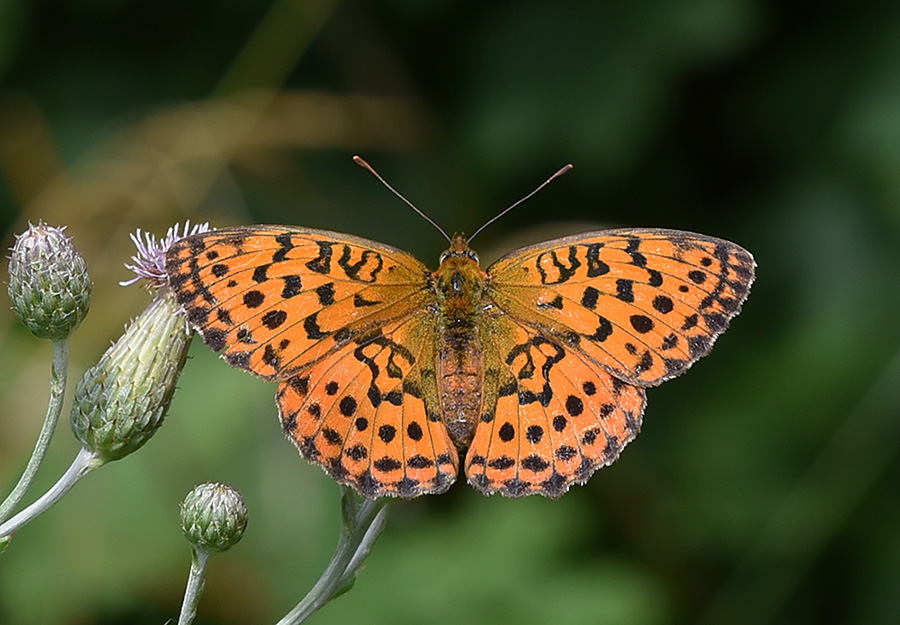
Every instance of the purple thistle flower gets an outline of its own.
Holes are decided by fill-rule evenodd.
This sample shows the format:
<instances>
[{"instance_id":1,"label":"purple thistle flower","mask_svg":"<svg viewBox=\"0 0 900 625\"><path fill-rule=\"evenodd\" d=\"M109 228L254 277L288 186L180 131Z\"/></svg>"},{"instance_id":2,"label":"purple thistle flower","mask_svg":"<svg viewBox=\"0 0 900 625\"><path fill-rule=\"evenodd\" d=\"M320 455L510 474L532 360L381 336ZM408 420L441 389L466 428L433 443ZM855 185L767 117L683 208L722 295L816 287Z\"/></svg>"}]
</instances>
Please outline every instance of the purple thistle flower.
<instances>
[{"instance_id":1,"label":"purple thistle flower","mask_svg":"<svg viewBox=\"0 0 900 625\"><path fill-rule=\"evenodd\" d=\"M191 227L189 219L181 228L180 224L176 224L168 229L165 237L158 241L154 235L138 229L130 236L138 251L132 258L133 264L126 263L125 267L137 274L133 278L119 282L120 286L128 286L137 282L142 279L146 279L148 287L158 288L166 284L165 259L165 251L176 241L187 236L210 231L209 223L198 224Z\"/></svg>"}]
</instances>

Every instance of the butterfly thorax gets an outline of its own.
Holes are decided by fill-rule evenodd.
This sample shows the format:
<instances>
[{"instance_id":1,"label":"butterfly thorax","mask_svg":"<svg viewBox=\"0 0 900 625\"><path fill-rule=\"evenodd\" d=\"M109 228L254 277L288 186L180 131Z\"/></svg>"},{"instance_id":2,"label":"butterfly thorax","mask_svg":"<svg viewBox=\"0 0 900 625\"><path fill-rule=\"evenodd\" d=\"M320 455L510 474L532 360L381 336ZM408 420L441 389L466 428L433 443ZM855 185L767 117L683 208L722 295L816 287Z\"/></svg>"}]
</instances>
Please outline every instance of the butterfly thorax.
<instances>
[{"instance_id":1,"label":"butterfly thorax","mask_svg":"<svg viewBox=\"0 0 900 625\"><path fill-rule=\"evenodd\" d=\"M442 419L455 443L463 448L470 443L481 412L484 371L480 332L480 317L483 306L484 289L487 276L480 268L477 256L468 246L464 235L454 235L450 248L441 256L441 265L432 275L431 283L437 297L440 317L440 333L436 367Z\"/></svg>"}]
</instances>

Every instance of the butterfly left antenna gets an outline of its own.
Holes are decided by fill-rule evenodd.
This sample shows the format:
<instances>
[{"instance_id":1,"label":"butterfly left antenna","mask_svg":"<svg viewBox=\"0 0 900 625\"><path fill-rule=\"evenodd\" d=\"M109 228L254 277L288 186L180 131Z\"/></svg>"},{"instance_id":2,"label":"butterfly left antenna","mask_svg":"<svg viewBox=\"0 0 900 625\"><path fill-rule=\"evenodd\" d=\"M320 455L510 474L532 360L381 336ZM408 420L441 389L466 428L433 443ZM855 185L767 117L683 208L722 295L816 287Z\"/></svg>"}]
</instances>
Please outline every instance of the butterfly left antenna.
<instances>
[{"instance_id":1,"label":"butterfly left antenna","mask_svg":"<svg viewBox=\"0 0 900 625\"><path fill-rule=\"evenodd\" d=\"M360 156L354 154L353 158L354 162L370 172L386 187L441 233L447 241L452 243L451 237L433 220L395 189L370 165Z\"/></svg>"}]
</instances>

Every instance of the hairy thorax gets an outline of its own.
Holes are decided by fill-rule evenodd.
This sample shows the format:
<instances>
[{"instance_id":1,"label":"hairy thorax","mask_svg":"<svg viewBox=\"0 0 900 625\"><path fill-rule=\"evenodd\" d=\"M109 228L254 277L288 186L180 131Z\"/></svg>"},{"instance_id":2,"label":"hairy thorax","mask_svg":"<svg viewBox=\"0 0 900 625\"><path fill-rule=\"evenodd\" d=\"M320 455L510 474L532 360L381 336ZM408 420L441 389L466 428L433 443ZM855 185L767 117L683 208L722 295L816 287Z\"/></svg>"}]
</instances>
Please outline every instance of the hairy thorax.
<instances>
[{"instance_id":1,"label":"hairy thorax","mask_svg":"<svg viewBox=\"0 0 900 625\"><path fill-rule=\"evenodd\" d=\"M464 237L456 234L449 250L442 257L440 266L432 276L432 284L440 302L441 330L437 354L437 377L442 419L455 443L460 446L466 446L470 443L481 412L484 377L484 368L480 326L486 276L479 266L477 256L468 248Z\"/></svg>"}]
</instances>

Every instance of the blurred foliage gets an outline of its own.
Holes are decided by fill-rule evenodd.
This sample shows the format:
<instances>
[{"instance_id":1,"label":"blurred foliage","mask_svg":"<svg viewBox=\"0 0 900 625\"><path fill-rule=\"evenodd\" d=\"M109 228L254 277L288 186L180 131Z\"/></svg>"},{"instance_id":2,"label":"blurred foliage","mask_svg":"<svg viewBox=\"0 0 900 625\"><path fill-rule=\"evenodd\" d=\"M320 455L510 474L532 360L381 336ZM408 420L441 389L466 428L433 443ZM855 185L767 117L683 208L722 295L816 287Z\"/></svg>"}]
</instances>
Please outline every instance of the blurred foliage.
<instances>
[{"instance_id":1,"label":"blurred foliage","mask_svg":"<svg viewBox=\"0 0 900 625\"><path fill-rule=\"evenodd\" d=\"M558 501L485 499L461 483L444 496L398 503L355 588L314 617L316 623L597 623L647 625L670 623L900 623L900 462L900 291L900 3L877 0L862 3L740 0L523 1L311 0L238 1L8 0L0 5L0 217L7 248L28 220L66 226L89 265L95 288L91 313L72 340L72 384L150 299L141 289L117 287L133 248L126 234L138 228L161 234L176 220L209 220L215 225L277 221L338 230L395 244L433 263L442 249L442 238L349 160L358 152L447 230L472 230L569 161L577 168L478 237L482 258L549 235L612 225L673 227L733 239L756 254L760 275L745 310L709 357L683 378L650 391L644 431L617 463ZM198 624L272 623L294 605L319 576L337 539L339 489L282 438L273 404L274 386L228 368L197 342L165 427L141 452L90 476L53 510L21 532L0 559L0 623L160 623L177 614L190 554L178 526L178 503L197 483L227 481L243 493L251 515L240 547L212 559ZM7 492L24 466L45 409L51 345L36 341L4 306L0 318L0 481ZM48 487L75 456L76 442L63 425L33 493Z\"/></svg>"}]
</instances>

